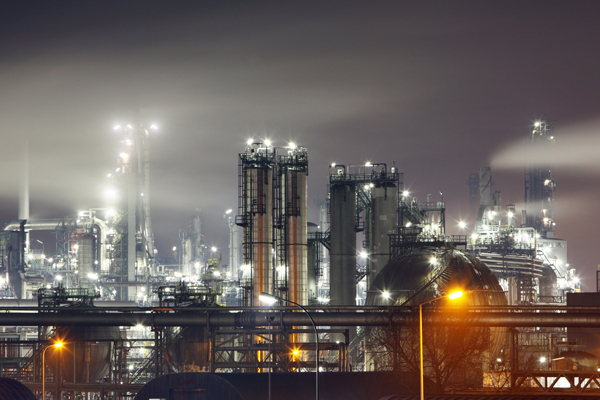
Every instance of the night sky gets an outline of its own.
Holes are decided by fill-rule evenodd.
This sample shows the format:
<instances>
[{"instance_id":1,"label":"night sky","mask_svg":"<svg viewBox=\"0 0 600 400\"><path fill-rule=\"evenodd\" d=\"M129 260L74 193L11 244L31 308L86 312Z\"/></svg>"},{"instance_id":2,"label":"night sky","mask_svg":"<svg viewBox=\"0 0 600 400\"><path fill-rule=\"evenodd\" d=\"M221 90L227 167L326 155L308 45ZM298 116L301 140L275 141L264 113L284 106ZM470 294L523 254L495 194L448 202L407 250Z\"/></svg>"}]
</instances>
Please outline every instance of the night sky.
<instances>
[{"instance_id":1,"label":"night sky","mask_svg":"<svg viewBox=\"0 0 600 400\"><path fill-rule=\"evenodd\" d=\"M541 162L551 164L556 182L556 236L569 240L569 263L579 271L586 290L595 290L595 271L600 261L598 202L600 198L600 72L600 1L399 1L357 2L347 1L270 1L2 1L0 8L0 225L17 218L19 142L28 137L30 142L31 218L57 218L74 215L78 208L105 207L106 174L116 168L118 136L111 127L129 121L137 109L144 124L156 123L160 129L151 143L151 212L159 255L167 255L198 206L206 213L206 242L222 249L227 246L227 228L222 215L227 208L237 208L238 156L248 138L269 139L281 147L291 140L309 149L309 220L317 219L313 200L325 197L329 163L395 162L413 196L425 201L429 192L437 202L441 190L447 203L447 232L460 234L457 222L469 215L467 176L486 166L491 166L495 190L502 190L504 203L523 208L523 143L535 118L554 120L556 147L541 154Z\"/></svg>"}]
</instances>

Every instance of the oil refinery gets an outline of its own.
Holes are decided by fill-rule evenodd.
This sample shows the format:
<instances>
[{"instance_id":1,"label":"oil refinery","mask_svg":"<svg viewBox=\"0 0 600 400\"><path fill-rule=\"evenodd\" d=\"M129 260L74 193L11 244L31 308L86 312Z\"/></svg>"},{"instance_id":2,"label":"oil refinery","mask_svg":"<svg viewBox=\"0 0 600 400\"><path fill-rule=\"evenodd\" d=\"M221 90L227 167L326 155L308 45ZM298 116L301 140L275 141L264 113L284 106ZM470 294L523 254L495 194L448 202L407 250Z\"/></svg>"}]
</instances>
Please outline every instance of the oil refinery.
<instances>
[{"instance_id":1,"label":"oil refinery","mask_svg":"<svg viewBox=\"0 0 600 400\"><path fill-rule=\"evenodd\" d=\"M215 392L228 399L272 398L281 398L285 385L302 386L290 399L320 396L327 398L341 386L374 400L416 395L417 338L454 344L454 367L442 369L434 362L440 350L425 346L425 390L431 393L545 393L555 391L600 394L600 338L589 333L600 326L600 293L582 293L576 270L568 264L566 240L555 237L554 191L556 184L549 167L524 164L523 199L510 199L504 205L501 190L492 191L492 169L484 166L467 178L472 220L449 235L443 193L420 200L405 187L405 176L391 159L357 165L332 163L327 170L310 172L329 177L325 200L318 203L318 220L310 221L308 189L309 150L293 142L279 148L267 140L249 140L238 157L237 207L223 213L223 229L230 233L226 252L209 245L203 208L192 209L189 225L180 231L171 255L160 255L155 247L150 202L150 140L157 127L132 124L115 127L120 139L106 204L92 204L69 215L30 219L27 188L21 193L18 219L6 225L0 237L0 376L17 380L36 399L209 399ZM539 119L530 126L526 148L555 143L551 122ZM458 306L443 298L457 287L465 292L465 300ZM421 318L429 333L418 333L415 317L426 302ZM37 239L40 232L53 239L52 245ZM271 307L264 302L265 294L277 300Z\"/></svg>"}]
</instances>

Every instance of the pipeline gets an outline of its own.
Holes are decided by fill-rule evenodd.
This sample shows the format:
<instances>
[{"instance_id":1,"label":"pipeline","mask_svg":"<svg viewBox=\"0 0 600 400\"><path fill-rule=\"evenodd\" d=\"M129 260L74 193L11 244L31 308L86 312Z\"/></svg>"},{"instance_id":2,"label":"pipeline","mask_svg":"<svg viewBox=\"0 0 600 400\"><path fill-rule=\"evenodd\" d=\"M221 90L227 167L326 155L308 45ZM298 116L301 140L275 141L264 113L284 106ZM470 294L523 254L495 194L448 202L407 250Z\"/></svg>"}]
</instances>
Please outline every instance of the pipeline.
<instances>
[{"instance_id":1,"label":"pipeline","mask_svg":"<svg viewBox=\"0 0 600 400\"><path fill-rule=\"evenodd\" d=\"M138 325L156 327L184 326L207 327L236 327L251 328L265 325L265 317L273 317L272 326L312 326L309 317L304 313L287 311L275 312L197 312L189 311L175 312L127 312L122 313L110 312L103 313L93 312L83 312L79 309L74 311L46 312L12 312L0 313L0 326L134 326ZM600 327L600 312L549 313L523 313L485 312L430 312L424 319L424 324L434 324L448 326L513 327L569 327L592 328ZM403 326L416 317L415 312L401 312L384 310L377 312L311 312L316 326Z\"/></svg>"}]
</instances>

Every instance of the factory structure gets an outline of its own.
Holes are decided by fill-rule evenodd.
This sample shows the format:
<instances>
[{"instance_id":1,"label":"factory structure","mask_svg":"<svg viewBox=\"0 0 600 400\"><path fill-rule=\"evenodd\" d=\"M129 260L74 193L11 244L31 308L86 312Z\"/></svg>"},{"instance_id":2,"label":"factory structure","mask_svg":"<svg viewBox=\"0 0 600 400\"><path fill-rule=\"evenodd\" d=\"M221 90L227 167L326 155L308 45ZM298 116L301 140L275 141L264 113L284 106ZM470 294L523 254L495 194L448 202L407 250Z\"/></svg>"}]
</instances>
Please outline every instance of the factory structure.
<instances>
[{"instance_id":1,"label":"factory structure","mask_svg":"<svg viewBox=\"0 0 600 400\"><path fill-rule=\"evenodd\" d=\"M317 204L319 221L311 222L308 217L308 149L292 143L280 148L267 141L249 140L239 158L237 210L227 210L222 218L229 233L229 258L224 261L217 249L206 246L203 211L197 207L168 260L159 258L154 246L149 199L150 139L155 126L136 124L115 128L120 132L119 153L114 172L107 177L113 187L107 193L108 207L79 210L71 217L39 220L29 219L26 193L21 196L19 219L7 225L0 238L0 292L5 306L27 306L60 316L84 309L100 318L112 308L155 309L179 321L207 318L212 311L218 314L215 320L234 318L236 329L223 325L189 326L182 324L142 326L75 326L71 331L60 325L43 327L24 326L0 333L0 349L5 360L0 360L0 375L18 378L38 393L43 371L53 378L53 397L59 392L111 399L136 391L153 377L182 372L339 372L380 370L389 360L379 357L368 332L350 319L333 318L315 334L302 319L288 324L268 316L259 322L244 320L244 310L263 310L262 293L278 297L280 306L290 304L322 314L364 307L396 307L406 309L438 297L455 284L469 282L468 290L480 292L469 300L471 306L565 306L567 294L580 292L579 280L567 261L567 242L554 236L554 180L548 166L526 165L524 180L524 211L511 204L503 205L501 191L492 191L491 169L484 167L468 178L473 224L456 236L446 233L446 205L441 191L421 202L404 187L404 176L393 163L330 164L327 197ZM551 359L562 352L585 349L583 344L570 341L565 328L509 330L492 327L490 347L481 373L503 371L509 347L512 359L543 356ZM531 149L554 140L550 122L543 120L533 123L527 144ZM59 350L48 351L47 366L42 362L48 341L60 338L71 340L72 360L59 362ZM50 258L29 239L35 230L54 234L57 252ZM314 342L319 341L316 358Z\"/></svg>"}]
</instances>

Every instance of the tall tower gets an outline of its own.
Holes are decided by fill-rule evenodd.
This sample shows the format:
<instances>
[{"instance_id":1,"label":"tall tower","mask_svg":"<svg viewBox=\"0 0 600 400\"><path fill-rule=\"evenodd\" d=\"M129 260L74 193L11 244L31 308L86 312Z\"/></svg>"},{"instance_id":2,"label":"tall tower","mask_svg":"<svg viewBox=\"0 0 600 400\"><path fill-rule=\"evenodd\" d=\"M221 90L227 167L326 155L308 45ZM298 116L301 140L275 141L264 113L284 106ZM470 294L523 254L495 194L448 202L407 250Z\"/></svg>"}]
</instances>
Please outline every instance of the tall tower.
<instances>
[{"instance_id":1,"label":"tall tower","mask_svg":"<svg viewBox=\"0 0 600 400\"><path fill-rule=\"evenodd\" d=\"M529 162L525 169L524 184L524 198L526 205L526 226L535 228L542 238L554 238L554 208L553 193L556 186L549 167L543 163L535 163ZM531 152L544 145L553 144L555 140L551 132L552 128L549 121L545 120L539 120L534 122L530 129L529 137L527 142L528 150Z\"/></svg>"},{"instance_id":2,"label":"tall tower","mask_svg":"<svg viewBox=\"0 0 600 400\"><path fill-rule=\"evenodd\" d=\"M155 274L154 257L154 243L151 224L149 202L149 147L150 131L157 128L153 125L149 128L139 125L128 125L124 127L118 126L114 129L120 131L121 136L118 163L118 167L113 177L117 206L112 223L115 232L109 237L111 251L110 255L111 265L109 271L110 278L122 283L135 281ZM118 286L120 300L130 300L135 298L137 285ZM126 291L119 290L126 287Z\"/></svg>"},{"instance_id":3,"label":"tall tower","mask_svg":"<svg viewBox=\"0 0 600 400\"><path fill-rule=\"evenodd\" d=\"M278 174L276 207L277 211L276 222L278 236L277 241L278 247L277 251L278 261L276 269L277 287L280 292L280 296L300 304L308 304L307 274L307 193L308 157L306 149L295 145L290 145L287 149L283 149L287 154L278 156Z\"/></svg>"}]
</instances>

